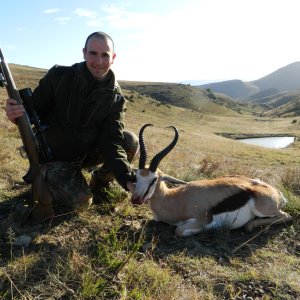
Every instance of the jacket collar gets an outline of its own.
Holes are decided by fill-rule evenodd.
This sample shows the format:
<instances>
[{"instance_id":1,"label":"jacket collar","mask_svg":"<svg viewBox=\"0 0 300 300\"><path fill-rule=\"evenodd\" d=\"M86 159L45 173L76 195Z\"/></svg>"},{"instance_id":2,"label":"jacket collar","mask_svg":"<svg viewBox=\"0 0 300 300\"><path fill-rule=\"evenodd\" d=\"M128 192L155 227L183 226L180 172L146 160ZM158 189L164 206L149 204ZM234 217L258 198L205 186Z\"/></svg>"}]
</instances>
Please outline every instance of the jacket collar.
<instances>
[{"instance_id":1,"label":"jacket collar","mask_svg":"<svg viewBox=\"0 0 300 300\"><path fill-rule=\"evenodd\" d=\"M93 96L97 91L101 92L103 98L111 99L111 101L108 100L108 104L113 101L115 86L115 77L113 71L109 70L107 78L103 81L97 81L94 77L89 71L87 67L85 62L80 62L82 63L77 63L72 66L75 74L73 82L72 92L70 96L68 105L67 114L67 119L69 123L74 125L79 124L81 117L82 106L86 104L91 101L94 102L96 98ZM95 110L100 104L99 100L98 103L95 103ZM88 123L91 117L91 115L86 122L85 120L84 123Z\"/></svg>"},{"instance_id":2,"label":"jacket collar","mask_svg":"<svg viewBox=\"0 0 300 300\"><path fill-rule=\"evenodd\" d=\"M84 60L83 62L75 64L72 67L74 68L77 75L78 84L84 89L88 89L86 90L89 91L96 89L103 89L114 90L116 83L114 72L110 69L106 77L103 81L98 81L91 73L88 69Z\"/></svg>"}]
</instances>

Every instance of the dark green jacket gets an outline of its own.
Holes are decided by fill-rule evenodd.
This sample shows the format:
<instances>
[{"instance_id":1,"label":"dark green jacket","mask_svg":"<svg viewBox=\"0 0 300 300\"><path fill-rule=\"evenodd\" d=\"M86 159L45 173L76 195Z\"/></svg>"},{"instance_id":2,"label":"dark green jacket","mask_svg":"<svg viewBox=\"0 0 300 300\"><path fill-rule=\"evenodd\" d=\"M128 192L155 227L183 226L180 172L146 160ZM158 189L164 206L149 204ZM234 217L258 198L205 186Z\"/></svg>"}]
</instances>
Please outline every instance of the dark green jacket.
<instances>
[{"instance_id":1,"label":"dark green jacket","mask_svg":"<svg viewBox=\"0 0 300 300\"><path fill-rule=\"evenodd\" d=\"M77 161L83 159L85 155L99 150L102 153L104 160L113 173L118 182L125 188L127 180L132 180L133 173L127 160L126 154L123 148L124 114L126 110L126 102L115 79L114 73L110 70L107 78L102 82L97 81L92 75L87 68L85 62L81 62L70 67L56 65L49 70L45 77L41 79L38 86L33 92L34 98L34 106L43 123L49 127L46 132L46 139L51 149L54 156L54 160L61 161Z\"/></svg>"}]
</instances>

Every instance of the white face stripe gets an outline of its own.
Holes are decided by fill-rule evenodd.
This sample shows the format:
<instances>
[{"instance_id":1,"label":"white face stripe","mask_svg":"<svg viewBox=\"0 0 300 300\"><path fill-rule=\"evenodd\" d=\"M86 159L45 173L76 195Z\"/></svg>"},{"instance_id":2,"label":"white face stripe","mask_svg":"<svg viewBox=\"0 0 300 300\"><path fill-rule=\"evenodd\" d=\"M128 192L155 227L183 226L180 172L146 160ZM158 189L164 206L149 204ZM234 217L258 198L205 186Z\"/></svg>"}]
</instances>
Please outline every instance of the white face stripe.
<instances>
[{"instance_id":1,"label":"white face stripe","mask_svg":"<svg viewBox=\"0 0 300 300\"><path fill-rule=\"evenodd\" d=\"M147 201L148 199L152 197L153 194L155 189L158 176L156 172L152 172L148 170L142 169L144 170L137 170L136 176L136 180L135 193L134 191L135 197L143 198L143 201Z\"/></svg>"}]
</instances>

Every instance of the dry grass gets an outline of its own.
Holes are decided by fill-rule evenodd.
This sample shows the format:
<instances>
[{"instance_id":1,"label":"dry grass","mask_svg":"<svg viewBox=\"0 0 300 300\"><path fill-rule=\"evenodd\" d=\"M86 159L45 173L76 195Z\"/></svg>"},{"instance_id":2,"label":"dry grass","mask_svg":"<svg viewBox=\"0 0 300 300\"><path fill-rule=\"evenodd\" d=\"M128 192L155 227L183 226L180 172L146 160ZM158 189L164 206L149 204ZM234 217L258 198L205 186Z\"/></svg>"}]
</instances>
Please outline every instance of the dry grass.
<instances>
[{"instance_id":1,"label":"dry grass","mask_svg":"<svg viewBox=\"0 0 300 300\"><path fill-rule=\"evenodd\" d=\"M126 91L131 100L128 105L127 129L137 132L142 125L149 122L155 125L145 131L145 139L149 154L149 159L172 139L173 131L164 127L174 125L179 129L180 137L175 149L161 162L160 167L165 172L187 180L219 176L227 174L242 174L261 178L278 186L290 201L285 209L294 216L293 223L259 229L250 234L245 234L243 230L206 232L190 238L178 238L174 236L174 227L152 221L152 215L146 206L132 207L126 193L117 186L110 190L110 203L94 206L90 210L58 216L47 223L21 225L14 206L23 199L22 193L27 190L20 180L27 170L28 162L20 157L16 149L20 142L16 128L8 123L1 109L0 114L0 299L198 299L298 299L300 295L300 214L299 187L300 170L299 141L285 150L273 150L247 145L216 135L217 132L238 133L287 133L299 136L299 125L290 119L265 119L233 113L226 115L196 113L190 110L161 104L148 97L141 96L135 92ZM25 234L32 239L28 247L15 246L15 239ZM26 86L34 86L44 70L37 73L33 70L29 81L20 83ZM6 95L1 91L0 98L2 107ZM23 76L29 72L26 68L17 72Z\"/></svg>"}]
</instances>

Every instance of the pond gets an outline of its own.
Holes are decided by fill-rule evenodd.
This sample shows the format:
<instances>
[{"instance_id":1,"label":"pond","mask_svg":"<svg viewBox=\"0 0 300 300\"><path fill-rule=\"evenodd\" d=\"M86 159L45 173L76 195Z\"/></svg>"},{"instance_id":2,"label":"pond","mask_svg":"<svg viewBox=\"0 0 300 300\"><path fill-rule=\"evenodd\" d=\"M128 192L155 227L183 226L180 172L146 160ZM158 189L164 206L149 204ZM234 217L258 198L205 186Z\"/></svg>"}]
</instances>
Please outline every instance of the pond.
<instances>
[{"instance_id":1,"label":"pond","mask_svg":"<svg viewBox=\"0 0 300 300\"><path fill-rule=\"evenodd\" d=\"M269 137L253 138L239 139L239 141L244 143L251 144L264 147L276 149L284 148L293 143L295 139L295 137L288 136L285 136L281 137Z\"/></svg>"}]
</instances>

